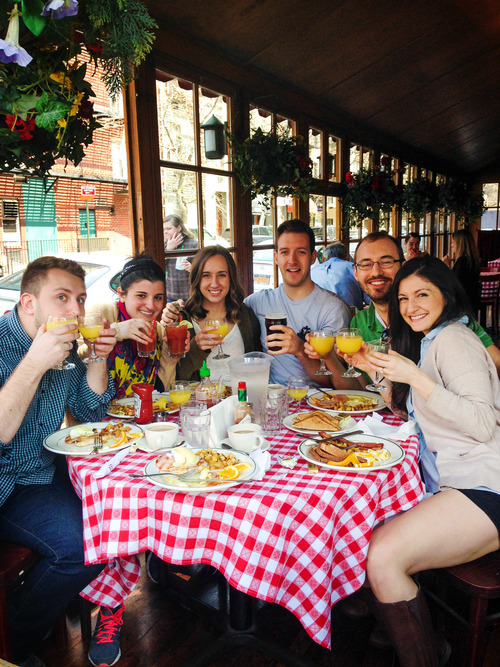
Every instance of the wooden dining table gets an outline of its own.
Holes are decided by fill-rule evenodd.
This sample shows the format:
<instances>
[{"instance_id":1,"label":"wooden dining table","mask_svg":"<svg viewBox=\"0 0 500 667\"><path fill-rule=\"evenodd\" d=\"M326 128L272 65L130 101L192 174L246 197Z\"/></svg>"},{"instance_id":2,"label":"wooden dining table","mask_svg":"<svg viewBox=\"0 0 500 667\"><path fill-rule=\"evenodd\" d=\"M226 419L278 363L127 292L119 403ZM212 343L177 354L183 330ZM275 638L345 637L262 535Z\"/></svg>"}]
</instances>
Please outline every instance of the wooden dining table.
<instances>
[{"instance_id":1,"label":"wooden dining table","mask_svg":"<svg viewBox=\"0 0 500 667\"><path fill-rule=\"evenodd\" d=\"M138 451L129 455L106 477L96 480L93 475L101 466L105 457L67 457L72 484L82 500L85 558L88 563L109 562L96 580L81 593L95 604L112 608L125 601L140 577L139 553L150 550L166 562L178 565L205 563L217 568L235 590L261 600L282 605L297 617L311 638L323 647L329 648L331 639L330 614L332 605L361 588L365 578L367 552L371 534L375 526L418 503L424 495L418 468L418 441L416 435L401 443L405 453L404 461L392 467L368 472L344 472L321 468L315 473L310 471L307 460L298 455L298 445L305 436L283 427L279 434L269 438L271 465L262 480L235 486L225 491L215 490L197 495L164 489L143 478L133 479L129 474L140 472L157 454ZM381 414L384 422L396 427L403 422L385 409ZM297 464L291 469L280 465L277 454L286 457L297 456Z\"/></svg>"}]
</instances>

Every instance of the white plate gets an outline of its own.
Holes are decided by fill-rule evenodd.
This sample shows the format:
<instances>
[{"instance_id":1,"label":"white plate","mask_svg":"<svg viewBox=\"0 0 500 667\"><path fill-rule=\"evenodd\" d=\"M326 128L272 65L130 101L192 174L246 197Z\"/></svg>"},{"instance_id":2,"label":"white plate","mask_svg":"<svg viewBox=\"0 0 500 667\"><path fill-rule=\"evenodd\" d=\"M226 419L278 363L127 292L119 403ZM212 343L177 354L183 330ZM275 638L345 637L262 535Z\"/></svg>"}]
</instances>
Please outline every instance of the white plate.
<instances>
[{"instance_id":1,"label":"white plate","mask_svg":"<svg viewBox=\"0 0 500 667\"><path fill-rule=\"evenodd\" d=\"M191 482L188 487L188 482L169 483L165 478L169 477L168 472L163 476L148 476L162 472L156 465L156 459L147 463L144 469L144 472L150 482L156 485L174 492L180 492L194 494L210 493L216 491L224 491L239 484L239 480L249 479L255 474L257 467L254 461L247 455L241 452L233 451L234 456L241 462L249 463L251 467L244 471L237 480L228 481L227 483L219 483L209 486ZM214 449L214 451L227 454L229 450L219 449Z\"/></svg>"},{"instance_id":2,"label":"white plate","mask_svg":"<svg viewBox=\"0 0 500 667\"><path fill-rule=\"evenodd\" d=\"M342 472L358 474L366 474L372 472L389 468L402 462L405 457L405 453L400 445L388 439L376 436L362 434L345 438L354 442L364 442L383 443L384 447L390 454L390 459L374 466L361 468L340 466L333 464L332 465L318 461L308 454L310 448L316 446L317 442L307 439L301 442L298 447L299 454L309 462L314 464L320 467Z\"/></svg>"},{"instance_id":3,"label":"white plate","mask_svg":"<svg viewBox=\"0 0 500 667\"><path fill-rule=\"evenodd\" d=\"M110 447L114 440L111 440L96 453L91 453L94 445L88 445L81 447L74 445L66 444L65 439L76 426L72 426L55 432L46 437L43 444L46 449L52 452L69 456L100 456L105 454L114 453L134 443L140 442L141 438L127 441L117 447ZM96 429L100 430L113 423L109 421L107 422L92 422L79 425L92 429ZM129 428L131 433L143 435L142 428L134 424L125 424Z\"/></svg>"},{"instance_id":4,"label":"white plate","mask_svg":"<svg viewBox=\"0 0 500 667\"><path fill-rule=\"evenodd\" d=\"M184 441L183 436L179 435L175 443L169 447L165 447L158 449L154 449L149 446L147 442L146 437L142 438L138 447L139 450L150 453L157 452L167 452L168 450L181 445Z\"/></svg>"},{"instance_id":5,"label":"white plate","mask_svg":"<svg viewBox=\"0 0 500 667\"><path fill-rule=\"evenodd\" d=\"M317 435L320 430L330 433L333 436L339 436L348 433L356 428L356 422L347 428L337 431L333 431L326 429L318 429L314 430L308 429L302 429L297 427L293 425L293 419L301 414L306 414L304 413L295 413L297 414L292 414L283 419L283 425L289 429L298 433L302 434ZM323 412L332 412L326 410Z\"/></svg>"},{"instance_id":6,"label":"white plate","mask_svg":"<svg viewBox=\"0 0 500 667\"><path fill-rule=\"evenodd\" d=\"M221 444L223 444L227 445L234 451L239 451L232 444L229 439L230 438L226 438L222 440L221 439ZM260 447L261 451L267 451L270 447L270 443L266 440L264 440L264 444ZM256 450L253 451L257 451L258 447Z\"/></svg>"},{"instance_id":7,"label":"white plate","mask_svg":"<svg viewBox=\"0 0 500 667\"><path fill-rule=\"evenodd\" d=\"M121 399L117 399L114 403L118 405L126 406L134 406L134 397L126 397ZM120 420L133 420L135 415L130 415L132 416L118 414L109 410L109 406L106 414ZM161 397L165 397L169 401L169 396L168 392L162 393L154 391L152 395L153 403ZM179 408L176 408L167 412L170 414L174 414L179 412Z\"/></svg>"},{"instance_id":8,"label":"white plate","mask_svg":"<svg viewBox=\"0 0 500 667\"><path fill-rule=\"evenodd\" d=\"M360 396L364 398L369 398L377 401L377 405L374 408L358 410L348 410L350 411L340 410L340 411L331 409L323 408L316 405L311 401L312 396L319 398L325 397L321 392L312 393L307 399L307 404L313 408L319 410L336 415L337 414L358 415L362 415L381 410L387 407L383 398L379 394L367 391L353 391L331 390L326 390L329 395Z\"/></svg>"}]
</instances>

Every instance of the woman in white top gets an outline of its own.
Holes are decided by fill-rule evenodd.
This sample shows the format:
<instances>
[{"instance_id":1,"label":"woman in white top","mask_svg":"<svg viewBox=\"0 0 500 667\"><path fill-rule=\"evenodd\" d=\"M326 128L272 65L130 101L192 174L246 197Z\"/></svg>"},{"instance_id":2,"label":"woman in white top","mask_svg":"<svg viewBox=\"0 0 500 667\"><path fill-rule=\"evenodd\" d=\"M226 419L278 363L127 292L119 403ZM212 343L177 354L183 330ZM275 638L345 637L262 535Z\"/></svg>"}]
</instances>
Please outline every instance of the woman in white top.
<instances>
[{"instance_id":1,"label":"woman in white top","mask_svg":"<svg viewBox=\"0 0 500 667\"><path fill-rule=\"evenodd\" d=\"M194 257L190 274L190 290L189 297L185 305L181 300L168 304L163 312L162 323L166 324L180 317L191 322L194 328L189 351L184 359L180 360L177 369L178 378L195 380L199 379L199 371L205 359L211 372L211 379L217 381L224 375L229 375L228 359L218 360L214 358L217 354L217 346L223 341L220 335L214 334L213 327L206 325L207 320L226 319L228 326L228 333L224 339L223 351L232 358L247 352L261 350L260 335L260 325L253 311L243 303L244 294L238 278L235 262L230 253L223 246L215 245L200 250Z\"/></svg>"}]
</instances>

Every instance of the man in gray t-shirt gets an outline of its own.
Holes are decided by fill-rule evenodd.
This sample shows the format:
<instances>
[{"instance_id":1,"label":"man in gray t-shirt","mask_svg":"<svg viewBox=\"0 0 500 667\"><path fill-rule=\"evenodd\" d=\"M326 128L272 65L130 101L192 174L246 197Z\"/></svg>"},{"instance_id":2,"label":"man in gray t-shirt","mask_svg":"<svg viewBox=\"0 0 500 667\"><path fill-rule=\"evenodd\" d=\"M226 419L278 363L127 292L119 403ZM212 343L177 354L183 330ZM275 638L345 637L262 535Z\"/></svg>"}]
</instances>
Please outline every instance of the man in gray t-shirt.
<instances>
[{"instance_id":1,"label":"man in gray t-shirt","mask_svg":"<svg viewBox=\"0 0 500 667\"><path fill-rule=\"evenodd\" d=\"M311 280L310 269L316 258L314 234L308 224L300 220L289 220L279 226L277 232L277 247L274 256L283 279L283 284L276 289L259 291L247 297L244 302L256 313L261 325L261 338L263 349L273 356L270 374L270 382L286 385L290 376L307 374L316 384L341 388L347 388L341 374L344 369L341 360L337 358L338 365L333 377L314 375L319 366L319 361L310 359L304 352L304 331L331 328L334 332L341 328L349 326L351 315L350 309L340 297L318 286ZM285 313L287 317L287 327L277 326L270 328L276 332L267 336L264 321L265 315L271 313ZM272 341L281 344L280 351L273 351Z\"/></svg>"}]
</instances>

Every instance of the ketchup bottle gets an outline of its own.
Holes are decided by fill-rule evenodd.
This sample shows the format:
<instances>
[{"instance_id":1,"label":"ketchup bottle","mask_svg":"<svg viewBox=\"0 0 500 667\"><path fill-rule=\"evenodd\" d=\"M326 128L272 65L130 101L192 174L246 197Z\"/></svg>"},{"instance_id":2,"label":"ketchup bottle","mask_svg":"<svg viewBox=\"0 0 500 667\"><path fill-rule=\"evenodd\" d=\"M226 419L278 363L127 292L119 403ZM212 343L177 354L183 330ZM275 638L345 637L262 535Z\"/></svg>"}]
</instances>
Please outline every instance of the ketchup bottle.
<instances>
[{"instance_id":1,"label":"ketchup bottle","mask_svg":"<svg viewBox=\"0 0 500 667\"><path fill-rule=\"evenodd\" d=\"M131 386L132 390L134 393L135 422L138 424L145 424L153 422L153 404L152 400L153 386L147 383L138 383Z\"/></svg>"}]
</instances>

